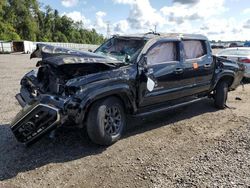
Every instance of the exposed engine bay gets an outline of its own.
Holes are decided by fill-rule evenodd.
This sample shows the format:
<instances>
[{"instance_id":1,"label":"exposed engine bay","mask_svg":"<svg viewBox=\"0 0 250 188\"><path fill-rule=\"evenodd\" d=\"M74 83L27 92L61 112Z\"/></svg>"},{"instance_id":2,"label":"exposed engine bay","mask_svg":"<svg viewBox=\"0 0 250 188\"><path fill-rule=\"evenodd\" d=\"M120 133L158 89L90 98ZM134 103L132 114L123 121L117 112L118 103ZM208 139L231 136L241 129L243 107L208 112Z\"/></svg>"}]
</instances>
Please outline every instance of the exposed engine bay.
<instances>
[{"instance_id":1,"label":"exposed engine bay","mask_svg":"<svg viewBox=\"0 0 250 188\"><path fill-rule=\"evenodd\" d=\"M125 65L124 63L113 59L106 58L101 55L97 55L93 53L73 51L65 49L44 45L38 45L36 50L31 54L31 58L37 57L42 59L35 64L39 69L28 72L21 80L21 92L15 96L23 109L12 122L12 130L16 137L19 141L28 144L33 142L43 135L47 131L55 129L57 125L63 122L63 118L58 118L62 116L69 118L71 106L74 109L72 105L74 101L71 97L76 91L70 84L75 83L79 80L84 80L87 76L91 77L93 75L114 69ZM65 115L63 111L65 105L68 105L68 115Z\"/></svg>"},{"instance_id":2,"label":"exposed engine bay","mask_svg":"<svg viewBox=\"0 0 250 188\"><path fill-rule=\"evenodd\" d=\"M61 87L65 85L67 81L74 78L88 75L94 73L111 69L111 67L102 64L96 63L89 63L85 64L68 64L62 65L58 67L54 67L50 65L44 65L40 67L39 67L37 75L37 80L40 86L40 90L42 93L61 94L63 91Z\"/></svg>"},{"instance_id":3,"label":"exposed engine bay","mask_svg":"<svg viewBox=\"0 0 250 188\"><path fill-rule=\"evenodd\" d=\"M41 94L53 94L62 95L65 90L65 86L68 81L75 78L79 78L83 77L87 75L110 70L125 65L121 62L113 59L110 59L104 56L88 52L74 51L69 50L47 45L39 44L36 50L31 54L31 58L42 58L42 60L38 61L36 65L39 69L36 71L32 71L26 74L21 81L22 87L27 89L34 97L36 97Z\"/></svg>"}]
</instances>

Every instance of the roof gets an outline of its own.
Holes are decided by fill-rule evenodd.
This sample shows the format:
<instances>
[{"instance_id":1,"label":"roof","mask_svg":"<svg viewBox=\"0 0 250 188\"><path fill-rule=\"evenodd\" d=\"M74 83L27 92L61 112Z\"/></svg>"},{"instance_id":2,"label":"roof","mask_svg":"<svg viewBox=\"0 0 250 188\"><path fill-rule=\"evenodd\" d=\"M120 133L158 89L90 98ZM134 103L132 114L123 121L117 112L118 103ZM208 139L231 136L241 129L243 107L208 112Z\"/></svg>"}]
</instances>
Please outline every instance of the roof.
<instances>
[{"instance_id":1,"label":"roof","mask_svg":"<svg viewBox=\"0 0 250 188\"><path fill-rule=\"evenodd\" d=\"M160 38L177 39L189 39L204 40L208 40L206 36L199 34L194 34L178 33L157 33L149 32L151 33L140 34L124 35L115 35L113 36L128 38L138 38L151 39Z\"/></svg>"}]
</instances>

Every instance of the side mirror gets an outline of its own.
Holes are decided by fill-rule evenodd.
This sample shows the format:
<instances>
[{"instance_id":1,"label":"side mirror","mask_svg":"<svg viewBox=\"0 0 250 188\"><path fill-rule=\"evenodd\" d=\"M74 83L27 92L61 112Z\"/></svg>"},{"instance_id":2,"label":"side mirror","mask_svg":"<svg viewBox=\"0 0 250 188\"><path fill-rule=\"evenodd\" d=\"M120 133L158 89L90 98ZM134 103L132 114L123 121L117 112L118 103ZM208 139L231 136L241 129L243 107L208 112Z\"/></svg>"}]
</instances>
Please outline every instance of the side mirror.
<instances>
[{"instance_id":1,"label":"side mirror","mask_svg":"<svg viewBox=\"0 0 250 188\"><path fill-rule=\"evenodd\" d=\"M127 54L126 55L124 60L127 64L131 59L131 56Z\"/></svg>"},{"instance_id":2,"label":"side mirror","mask_svg":"<svg viewBox=\"0 0 250 188\"><path fill-rule=\"evenodd\" d=\"M89 52L93 52L93 50L89 49L88 50Z\"/></svg>"},{"instance_id":3,"label":"side mirror","mask_svg":"<svg viewBox=\"0 0 250 188\"><path fill-rule=\"evenodd\" d=\"M144 69L148 68L147 67L148 61L148 59L146 55L144 57L143 55L142 63L141 64Z\"/></svg>"},{"instance_id":4,"label":"side mirror","mask_svg":"<svg viewBox=\"0 0 250 188\"><path fill-rule=\"evenodd\" d=\"M139 64L139 69L144 72L147 72L147 67L148 69L147 63L148 65L148 60L146 55L143 55L143 56L140 61Z\"/></svg>"}]
</instances>

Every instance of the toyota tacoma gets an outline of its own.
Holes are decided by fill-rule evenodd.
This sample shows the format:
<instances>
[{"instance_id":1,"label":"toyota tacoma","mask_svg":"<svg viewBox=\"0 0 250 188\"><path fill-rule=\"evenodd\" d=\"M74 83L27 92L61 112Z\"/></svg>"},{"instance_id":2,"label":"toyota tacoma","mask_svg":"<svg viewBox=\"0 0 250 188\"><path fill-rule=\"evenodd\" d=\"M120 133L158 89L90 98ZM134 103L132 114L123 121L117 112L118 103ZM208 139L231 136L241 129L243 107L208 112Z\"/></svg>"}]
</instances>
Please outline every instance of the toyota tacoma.
<instances>
[{"instance_id":1,"label":"toyota tacoma","mask_svg":"<svg viewBox=\"0 0 250 188\"><path fill-rule=\"evenodd\" d=\"M145 34L124 36L115 35L108 40L93 52L82 52L38 43L36 50L31 54L31 58L40 58L36 65L38 68L26 74L21 80L21 90L15 97L23 108L16 116L11 124L12 131L19 142L27 144L33 143L39 139L45 134L63 125L73 125L81 128L85 127L89 137L94 143L102 145L111 145L120 138L126 125L126 116L129 114L136 117L140 117L175 108L196 102L208 97L213 98L215 106L220 109L225 109L228 91L234 90L240 83L244 72L244 66L229 60L213 56L208 39L204 35L190 34L168 34L149 33Z\"/></svg>"}]
</instances>

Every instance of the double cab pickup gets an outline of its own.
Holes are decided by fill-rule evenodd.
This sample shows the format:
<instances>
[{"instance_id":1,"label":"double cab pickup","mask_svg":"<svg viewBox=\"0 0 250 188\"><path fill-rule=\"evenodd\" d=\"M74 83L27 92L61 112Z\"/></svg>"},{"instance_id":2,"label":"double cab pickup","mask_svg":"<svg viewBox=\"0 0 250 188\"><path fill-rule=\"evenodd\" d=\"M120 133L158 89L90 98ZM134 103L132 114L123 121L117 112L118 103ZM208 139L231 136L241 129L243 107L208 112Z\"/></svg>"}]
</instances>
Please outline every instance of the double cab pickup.
<instances>
[{"instance_id":1,"label":"double cab pickup","mask_svg":"<svg viewBox=\"0 0 250 188\"><path fill-rule=\"evenodd\" d=\"M102 145L111 145L120 138L126 125L126 118L128 114L138 117L146 116L196 102L208 97L214 100L215 107L221 109L225 108L228 92L235 89L239 85L244 73L244 66L233 61L213 56L208 39L204 35L190 34L169 34L148 33L144 34L124 36L116 35L109 39L93 52L82 52L38 43L36 50L31 54L31 58L40 58L37 63L37 70L33 70L25 75L21 80L21 90L15 97L23 108L12 122L11 129L19 142L27 144L33 143L44 135L61 126L69 124L82 128L86 126L86 130L90 138L94 143Z\"/></svg>"}]
</instances>

